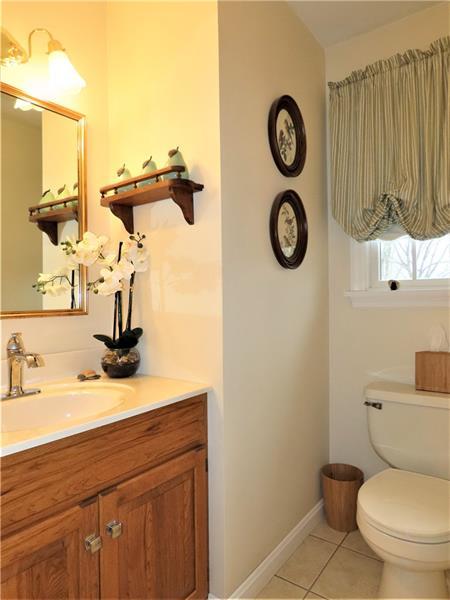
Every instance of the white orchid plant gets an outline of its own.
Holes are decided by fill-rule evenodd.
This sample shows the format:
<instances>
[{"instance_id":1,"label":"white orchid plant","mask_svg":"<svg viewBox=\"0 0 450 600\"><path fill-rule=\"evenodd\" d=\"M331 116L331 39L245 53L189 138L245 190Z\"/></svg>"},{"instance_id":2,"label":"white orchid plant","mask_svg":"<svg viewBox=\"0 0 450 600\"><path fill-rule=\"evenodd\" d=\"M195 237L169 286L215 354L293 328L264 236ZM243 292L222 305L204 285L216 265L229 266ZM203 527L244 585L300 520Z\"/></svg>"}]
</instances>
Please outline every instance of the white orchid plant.
<instances>
[{"instance_id":1,"label":"white orchid plant","mask_svg":"<svg viewBox=\"0 0 450 600\"><path fill-rule=\"evenodd\" d=\"M134 283L136 273L147 271L148 265L148 252L144 245L145 234L130 235L128 240L119 243L118 253L107 251L108 238L103 235L98 236L91 232L86 232L80 241L68 239L60 244L66 259L66 264L53 273L40 273L34 286L39 293L56 296L71 290L72 296L72 307L74 303L75 273L81 264L89 268L95 265L100 266L99 276L95 280L88 282L87 289L94 294L105 296L115 295L113 334L112 337L101 334L94 334L95 338L101 341L110 349L129 349L136 346L143 332L140 327L132 329L132 318ZM126 290L128 284L128 307L125 328L123 322L123 294Z\"/></svg>"},{"instance_id":2,"label":"white orchid plant","mask_svg":"<svg viewBox=\"0 0 450 600\"><path fill-rule=\"evenodd\" d=\"M75 296L74 292L75 286L75 270L65 265L55 270L53 273L40 273L38 277L37 283L32 286L39 292L51 296L58 296L67 292L70 291L71 295L71 308L75 308Z\"/></svg>"}]
</instances>

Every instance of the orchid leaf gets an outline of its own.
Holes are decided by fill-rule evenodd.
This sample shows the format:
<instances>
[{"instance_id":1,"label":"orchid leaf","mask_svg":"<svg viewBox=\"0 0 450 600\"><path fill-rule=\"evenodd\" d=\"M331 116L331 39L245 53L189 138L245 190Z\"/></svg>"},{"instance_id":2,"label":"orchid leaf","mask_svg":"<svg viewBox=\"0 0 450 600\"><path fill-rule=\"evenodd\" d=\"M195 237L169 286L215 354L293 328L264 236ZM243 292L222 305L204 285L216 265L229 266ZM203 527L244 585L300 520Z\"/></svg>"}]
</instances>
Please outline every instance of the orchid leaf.
<instances>
[{"instance_id":1,"label":"orchid leaf","mask_svg":"<svg viewBox=\"0 0 450 600\"><path fill-rule=\"evenodd\" d=\"M107 348L112 349L129 349L135 347L138 343L139 339L143 333L143 329L138 327L131 330L127 330L123 332L121 336L114 340L110 337L106 335L100 334L95 334L94 338L104 343Z\"/></svg>"},{"instance_id":2,"label":"orchid leaf","mask_svg":"<svg viewBox=\"0 0 450 600\"><path fill-rule=\"evenodd\" d=\"M93 337L98 340L104 343L108 348L113 349L114 347L114 341L108 336L101 334L94 334Z\"/></svg>"}]
</instances>

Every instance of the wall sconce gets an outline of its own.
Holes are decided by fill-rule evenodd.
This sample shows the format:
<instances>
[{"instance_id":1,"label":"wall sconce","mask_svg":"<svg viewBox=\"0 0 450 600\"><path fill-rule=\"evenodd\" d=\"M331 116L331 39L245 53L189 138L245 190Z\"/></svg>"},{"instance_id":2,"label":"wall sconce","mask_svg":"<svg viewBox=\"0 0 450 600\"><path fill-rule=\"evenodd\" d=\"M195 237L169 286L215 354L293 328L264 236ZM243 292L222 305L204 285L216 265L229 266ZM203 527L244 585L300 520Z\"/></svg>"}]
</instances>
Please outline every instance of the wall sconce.
<instances>
[{"instance_id":1,"label":"wall sconce","mask_svg":"<svg viewBox=\"0 0 450 600\"><path fill-rule=\"evenodd\" d=\"M1 51L0 64L5 67L17 66L29 62L32 57L32 36L36 33L45 33L49 36L48 49L48 57L47 82L41 82L41 88L47 88L54 94L77 94L86 86L85 82L75 69L61 43L55 39L47 29L40 28L36 28L28 35L28 54L9 33L2 29Z\"/></svg>"},{"instance_id":2,"label":"wall sconce","mask_svg":"<svg viewBox=\"0 0 450 600\"><path fill-rule=\"evenodd\" d=\"M0 64L5 67L18 65L28 60L26 52L7 30L3 28L1 30L1 53Z\"/></svg>"}]
</instances>

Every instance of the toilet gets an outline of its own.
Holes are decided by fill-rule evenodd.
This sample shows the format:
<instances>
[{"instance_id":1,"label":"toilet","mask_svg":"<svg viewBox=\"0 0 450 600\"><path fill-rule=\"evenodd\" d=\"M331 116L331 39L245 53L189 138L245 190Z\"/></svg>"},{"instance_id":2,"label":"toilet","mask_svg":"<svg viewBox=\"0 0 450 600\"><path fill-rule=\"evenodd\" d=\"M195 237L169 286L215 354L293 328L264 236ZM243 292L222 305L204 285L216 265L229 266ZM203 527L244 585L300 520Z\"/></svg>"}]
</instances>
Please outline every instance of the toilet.
<instances>
[{"instance_id":1,"label":"toilet","mask_svg":"<svg viewBox=\"0 0 450 600\"><path fill-rule=\"evenodd\" d=\"M434 599L449 598L445 572L450 565L450 395L417 391L412 385L380 381L366 387L365 393L370 441L377 454L391 467L370 478L359 490L357 505L357 522L361 533L367 543L384 562L378 597L388 599Z\"/></svg>"}]
</instances>

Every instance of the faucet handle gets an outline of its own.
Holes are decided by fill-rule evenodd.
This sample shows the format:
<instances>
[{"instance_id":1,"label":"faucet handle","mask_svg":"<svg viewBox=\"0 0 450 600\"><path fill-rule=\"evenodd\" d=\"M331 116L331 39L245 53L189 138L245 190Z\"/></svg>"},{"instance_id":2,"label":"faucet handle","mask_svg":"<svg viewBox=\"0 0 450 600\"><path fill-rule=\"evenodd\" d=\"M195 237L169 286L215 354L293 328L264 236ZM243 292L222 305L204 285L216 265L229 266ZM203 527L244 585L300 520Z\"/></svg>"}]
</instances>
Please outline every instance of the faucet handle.
<instances>
[{"instance_id":1,"label":"faucet handle","mask_svg":"<svg viewBox=\"0 0 450 600\"><path fill-rule=\"evenodd\" d=\"M19 332L15 332L13 333L12 333L6 348L8 353L14 353L23 352L24 350L24 346L22 338L22 334Z\"/></svg>"},{"instance_id":2,"label":"faucet handle","mask_svg":"<svg viewBox=\"0 0 450 600\"><path fill-rule=\"evenodd\" d=\"M41 367L45 366L45 362L42 356L38 354L34 353L26 353L25 355L25 359L28 367L34 368Z\"/></svg>"}]
</instances>

